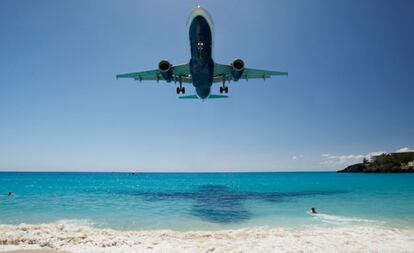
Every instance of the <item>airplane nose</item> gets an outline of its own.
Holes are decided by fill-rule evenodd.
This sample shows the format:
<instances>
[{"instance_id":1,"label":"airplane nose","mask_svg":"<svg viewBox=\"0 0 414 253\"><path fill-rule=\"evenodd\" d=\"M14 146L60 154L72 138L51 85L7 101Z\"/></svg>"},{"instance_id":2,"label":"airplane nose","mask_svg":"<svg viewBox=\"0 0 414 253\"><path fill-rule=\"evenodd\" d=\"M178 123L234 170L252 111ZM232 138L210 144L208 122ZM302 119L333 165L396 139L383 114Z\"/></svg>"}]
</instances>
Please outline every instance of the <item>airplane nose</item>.
<instances>
[{"instance_id":1,"label":"airplane nose","mask_svg":"<svg viewBox=\"0 0 414 253\"><path fill-rule=\"evenodd\" d=\"M196 6L198 7L194 9L193 12L197 15L205 16L209 16L209 14L203 7L199 6Z\"/></svg>"},{"instance_id":2,"label":"airplane nose","mask_svg":"<svg viewBox=\"0 0 414 253\"><path fill-rule=\"evenodd\" d=\"M210 26L210 27L214 27L213 21L210 14L208 13L206 9L205 9L199 5L194 9L192 10L188 18L187 22L187 26L188 28L191 23L191 22L195 17L200 16L204 17L208 22Z\"/></svg>"}]
</instances>

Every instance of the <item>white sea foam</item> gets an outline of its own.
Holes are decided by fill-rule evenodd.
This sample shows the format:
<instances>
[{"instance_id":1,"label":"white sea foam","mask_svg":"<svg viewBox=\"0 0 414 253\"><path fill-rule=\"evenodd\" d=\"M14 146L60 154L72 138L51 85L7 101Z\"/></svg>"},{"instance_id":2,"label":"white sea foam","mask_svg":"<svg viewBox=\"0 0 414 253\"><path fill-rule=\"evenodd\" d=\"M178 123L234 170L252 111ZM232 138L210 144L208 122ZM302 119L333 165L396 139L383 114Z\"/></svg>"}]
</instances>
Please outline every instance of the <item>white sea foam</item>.
<instances>
[{"instance_id":1,"label":"white sea foam","mask_svg":"<svg viewBox=\"0 0 414 253\"><path fill-rule=\"evenodd\" d=\"M0 225L0 251L19 249L49 248L76 253L101 253L112 252L116 253L145 252L413 252L414 246L414 229L394 229L375 226L354 226L350 227L299 229L276 228L272 229L258 228L250 228L234 230L212 231L196 231L180 232L169 230L139 231L120 231L109 229L93 228L88 221L81 221L65 220L56 223L33 225L26 224L14 225Z\"/></svg>"},{"instance_id":2,"label":"white sea foam","mask_svg":"<svg viewBox=\"0 0 414 253\"><path fill-rule=\"evenodd\" d=\"M380 224L384 222L369 219L365 219L354 217L339 216L320 213L315 214L311 213L308 213L312 216L317 220L327 223L337 225L363 225L376 224Z\"/></svg>"}]
</instances>

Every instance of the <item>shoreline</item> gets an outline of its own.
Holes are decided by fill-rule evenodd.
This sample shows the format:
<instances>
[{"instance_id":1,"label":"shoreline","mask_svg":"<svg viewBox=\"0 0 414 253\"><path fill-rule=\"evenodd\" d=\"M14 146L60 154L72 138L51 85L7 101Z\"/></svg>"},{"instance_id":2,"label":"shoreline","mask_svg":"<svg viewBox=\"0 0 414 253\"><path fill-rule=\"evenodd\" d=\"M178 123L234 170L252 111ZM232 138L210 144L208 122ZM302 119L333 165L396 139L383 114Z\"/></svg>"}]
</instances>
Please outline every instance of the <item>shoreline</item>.
<instances>
[{"instance_id":1,"label":"shoreline","mask_svg":"<svg viewBox=\"0 0 414 253\"><path fill-rule=\"evenodd\" d=\"M169 230L121 231L110 229L102 229L83 225L54 223L34 225L23 224L17 225L0 225L0 252L17 253L82 253L113 252L117 253L136 252L276 252L403 252L408 252L414 248L414 229L405 229L387 228L375 226L354 226L327 228L318 228L314 227L303 229L277 228L247 228L231 230L209 231L193 231L181 232Z\"/></svg>"}]
</instances>

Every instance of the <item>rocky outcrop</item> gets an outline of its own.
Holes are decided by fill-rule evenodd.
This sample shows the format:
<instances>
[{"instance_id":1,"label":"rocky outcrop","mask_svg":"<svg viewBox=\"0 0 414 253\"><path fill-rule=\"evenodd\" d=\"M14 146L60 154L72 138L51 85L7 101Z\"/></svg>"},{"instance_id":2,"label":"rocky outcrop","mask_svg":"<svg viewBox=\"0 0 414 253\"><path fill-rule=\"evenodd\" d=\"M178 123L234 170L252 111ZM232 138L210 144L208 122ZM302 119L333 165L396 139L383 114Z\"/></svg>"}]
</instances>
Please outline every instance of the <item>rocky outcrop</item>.
<instances>
[{"instance_id":1,"label":"rocky outcrop","mask_svg":"<svg viewBox=\"0 0 414 253\"><path fill-rule=\"evenodd\" d=\"M367 167L366 165L362 163L358 163L358 164L351 165L342 170L337 171L341 173L344 172L364 172L364 171Z\"/></svg>"},{"instance_id":2,"label":"rocky outcrop","mask_svg":"<svg viewBox=\"0 0 414 253\"><path fill-rule=\"evenodd\" d=\"M370 164L359 163L357 164L351 165L342 170L336 171L339 173L371 173L414 173L414 166L408 166L392 164L382 164L384 165Z\"/></svg>"}]
</instances>

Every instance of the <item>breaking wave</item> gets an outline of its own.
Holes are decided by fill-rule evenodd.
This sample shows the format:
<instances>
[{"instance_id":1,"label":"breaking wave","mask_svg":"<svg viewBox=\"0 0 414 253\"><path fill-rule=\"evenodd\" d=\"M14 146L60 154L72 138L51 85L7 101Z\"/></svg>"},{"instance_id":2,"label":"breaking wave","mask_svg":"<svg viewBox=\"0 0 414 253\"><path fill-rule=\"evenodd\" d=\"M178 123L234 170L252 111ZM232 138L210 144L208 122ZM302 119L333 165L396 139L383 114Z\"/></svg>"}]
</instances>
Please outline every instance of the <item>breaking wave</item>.
<instances>
[{"instance_id":1,"label":"breaking wave","mask_svg":"<svg viewBox=\"0 0 414 253\"><path fill-rule=\"evenodd\" d=\"M368 219L364 219L353 217L331 215L320 213L315 214L309 213L312 216L317 220L327 223L335 225L361 225L378 224L376 225L382 224L382 222L374 220Z\"/></svg>"},{"instance_id":2,"label":"breaking wave","mask_svg":"<svg viewBox=\"0 0 414 253\"><path fill-rule=\"evenodd\" d=\"M89 220L63 220L55 223L41 224L0 225L0 251L20 249L34 249L38 248L51 249L76 253L113 252L118 253L137 252L283 252L410 252L414 247L414 229L394 229L375 226L355 226L332 228L318 228L298 229L276 228L271 229L261 228L250 228L234 230L210 231L194 231L180 232L169 230L121 231L110 229L95 228ZM339 221L356 219L337 216L319 215L320 219Z\"/></svg>"}]
</instances>

